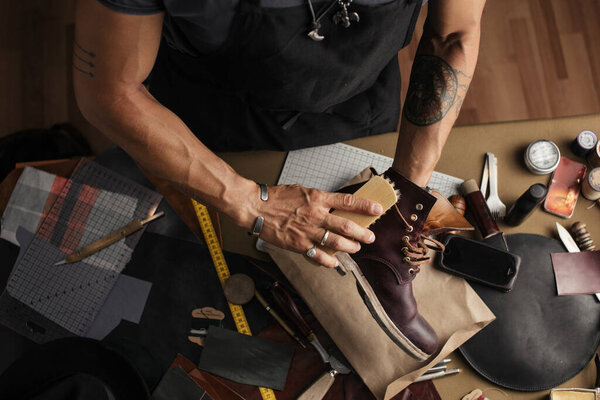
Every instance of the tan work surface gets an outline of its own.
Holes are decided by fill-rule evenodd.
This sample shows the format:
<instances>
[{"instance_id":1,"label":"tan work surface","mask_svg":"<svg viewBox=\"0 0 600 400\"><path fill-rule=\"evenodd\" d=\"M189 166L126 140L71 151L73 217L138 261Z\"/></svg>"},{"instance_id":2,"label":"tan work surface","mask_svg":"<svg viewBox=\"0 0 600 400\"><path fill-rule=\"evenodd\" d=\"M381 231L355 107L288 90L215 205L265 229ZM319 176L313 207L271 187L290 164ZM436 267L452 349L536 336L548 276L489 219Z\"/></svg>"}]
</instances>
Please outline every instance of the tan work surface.
<instances>
[{"instance_id":1,"label":"tan work surface","mask_svg":"<svg viewBox=\"0 0 600 400\"><path fill-rule=\"evenodd\" d=\"M551 175L533 175L524 165L523 156L526 146L532 141L538 139L551 139L559 146L562 155L580 161L569 151L569 145L580 130L589 129L600 134L600 114L556 119L477 125L454 128L435 170L464 179L474 178L479 183L486 151L494 153L498 159L499 191L502 200L508 207L533 183L548 184ZM566 220L537 209L521 226L511 228L500 224L501 229L508 233L535 233L557 238L555 225L557 221L567 227L577 220L586 223L593 239L600 245L600 207L586 208L592 203L580 196L573 218ZM220 155L241 174L256 181L272 185L276 183L286 156L285 152L260 151L239 153L221 153ZM460 368L464 371L455 376L439 379L434 382L443 399L458 399L475 388L499 388L480 376L466 364L458 352L454 352L450 366ZM224 248L229 251L260 257L266 257L254 249L254 240L224 217L222 223ZM351 145L392 157L395 148L396 134L390 133L346 142ZM503 393L495 391L484 391L491 400L507 398L516 399L547 399L549 391L533 392L519 392L503 389ZM595 368L591 362L581 373L560 387L592 387L595 379Z\"/></svg>"}]
</instances>

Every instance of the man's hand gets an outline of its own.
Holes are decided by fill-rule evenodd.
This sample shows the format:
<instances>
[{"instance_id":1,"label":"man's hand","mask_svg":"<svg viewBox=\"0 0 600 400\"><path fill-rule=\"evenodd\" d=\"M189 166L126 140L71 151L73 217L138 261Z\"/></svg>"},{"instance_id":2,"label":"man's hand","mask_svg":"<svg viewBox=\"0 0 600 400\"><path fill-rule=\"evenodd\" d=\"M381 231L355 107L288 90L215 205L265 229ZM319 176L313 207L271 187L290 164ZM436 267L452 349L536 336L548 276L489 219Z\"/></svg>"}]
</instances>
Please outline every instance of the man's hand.
<instances>
[{"instance_id":1,"label":"man's hand","mask_svg":"<svg viewBox=\"0 0 600 400\"><path fill-rule=\"evenodd\" d=\"M261 237L278 246L304 253L315 244L319 244L327 228L331 232L325 246L334 249L354 253L360 248L359 242L370 243L372 233L350 221L329 214L329 210L334 208L376 215L380 213L374 203L348 195L328 193L296 186L276 186L269 188L269 200L263 203L259 198L259 189L256 183L241 176L199 141L182 120L155 100L142 84L152 68L159 46L163 15L159 14L143 16L120 14L103 6L95 0L77 0L75 41L73 60L75 93L79 105L86 118L114 142L120 146L149 171L166 180L191 197L227 215L247 230L251 230L257 217L264 216L265 222ZM335 267L337 260L319 249L314 260L328 267Z\"/></svg>"},{"instance_id":2,"label":"man's hand","mask_svg":"<svg viewBox=\"0 0 600 400\"><path fill-rule=\"evenodd\" d=\"M269 196L267 202L259 200L259 190L256 185L248 194L246 212L239 216L238 224L251 231L257 217L261 215L264 219L264 224L260 238L279 247L305 254L307 250L317 245L314 261L326 267L332 268L338 265L336 258L318 247L327 229L331 231L323 247L349 253L354 253L361 249L360 243L372 243L375 239L374 233L347 219L330 214L331 209L351 211L362 214L377 216L383 212L379 203L354 196L350 194L331 193L315 189L309 189L299 185L282 185L269 187Z\"/></svg>"}]
</instances>

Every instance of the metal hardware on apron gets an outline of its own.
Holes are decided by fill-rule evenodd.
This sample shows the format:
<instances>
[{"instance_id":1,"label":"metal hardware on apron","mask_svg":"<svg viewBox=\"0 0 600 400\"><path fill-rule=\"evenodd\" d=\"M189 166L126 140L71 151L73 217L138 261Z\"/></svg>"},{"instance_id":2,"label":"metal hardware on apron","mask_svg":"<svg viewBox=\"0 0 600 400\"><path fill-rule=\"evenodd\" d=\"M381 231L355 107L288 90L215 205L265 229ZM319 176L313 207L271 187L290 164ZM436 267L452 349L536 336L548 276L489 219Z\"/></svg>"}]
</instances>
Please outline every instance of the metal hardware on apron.
<instances>
[{"instance_id":1,"label":"metal hardware on apron","mask_svg":"<svg viewBox=\"0 0 600 400\"><path fill-rule=\"evenodd\" d=\"M285 8L262 8L259 0L240 0L227 40L219 50L211 54L194 57L172 48L163 41L151 76L150 90L156 99L179 116L207 147L214 151L231 151L261 149L289 150L332 143L395 130L399 121L400 99L400 82L397 51L409 43L419 13L421 2L413 0L393 0L382 5L370 6L343 0L325 1L316 14L308 11L306 4ZM336 15L342 25L335 25L332 18ZM344 30L346 14L350 25Z\"/></svg>"}]
</instances>

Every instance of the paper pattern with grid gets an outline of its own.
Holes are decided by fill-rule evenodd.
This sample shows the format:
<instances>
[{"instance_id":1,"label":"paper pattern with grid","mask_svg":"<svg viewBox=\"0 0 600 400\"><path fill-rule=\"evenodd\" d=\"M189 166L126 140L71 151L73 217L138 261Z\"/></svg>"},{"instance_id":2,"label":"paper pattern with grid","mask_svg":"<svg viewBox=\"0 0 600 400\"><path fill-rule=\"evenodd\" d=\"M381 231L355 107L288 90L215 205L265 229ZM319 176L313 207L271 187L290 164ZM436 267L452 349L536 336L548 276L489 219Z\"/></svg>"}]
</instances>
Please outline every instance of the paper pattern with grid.
<instances>
[{"instance_id":1,"label":"paper pattern with grid","mask_svg":"<svg viewBox=\"0 0 600 400\"><path fill-rule=\"evenodd\" d=\"M382 155L341 143L327 145L292 151L288 153L278 184L300 184L307 187L319 189L332 192L338 189L369 166L374 167L378 173L382 173L392 165L393 159ZM429 182L428 186L438 191L446 197L459 193L459 188L464 180L442 173L434 172Z\"/></svg>"},{"instance_id":2,"label":"paper pattern with grid","mask_svg":"<svg viewBox=\"0 0 600 400\"><path fill-rule=\"evenodd\" d=\"M56 262L63 259L70 253L137 219L143 219L154 213L161 199L160 195L122 177L94 163L89 163L76 172L66 184L46 217L40 224L35 237L14 269L7 284L7 290L11 296L73 333L82 336L86 334L123 268L129 260L142 232L129 236L77 263L54 266Z\"/></svg>"}]
</instances>

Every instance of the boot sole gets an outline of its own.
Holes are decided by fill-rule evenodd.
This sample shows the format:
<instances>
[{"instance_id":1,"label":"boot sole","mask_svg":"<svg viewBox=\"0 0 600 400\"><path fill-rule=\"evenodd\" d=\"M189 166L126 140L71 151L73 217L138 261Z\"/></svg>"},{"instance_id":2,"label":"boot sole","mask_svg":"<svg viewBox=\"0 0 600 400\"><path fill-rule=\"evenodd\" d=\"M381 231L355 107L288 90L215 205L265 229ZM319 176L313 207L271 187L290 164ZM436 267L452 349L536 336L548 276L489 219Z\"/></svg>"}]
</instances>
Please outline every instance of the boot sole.
<instances>
[{"instance_id":1,"label":"boot sole","mask_svg":"<svg viewBox=\"0 0 600 400\"><path fill-rule=\"evenodd\" d=\"M368 309L381 328L383 329L393 342L403 349L408 355L421 362L426 360L432 355L426 353L422 350L402 333L389 317L375 294L371 286L366 279L357 263L346 253L339 252L337 255L341 265L348 271L352 272L356 279L358 288Z\"/></svg>"}]
</instances>

